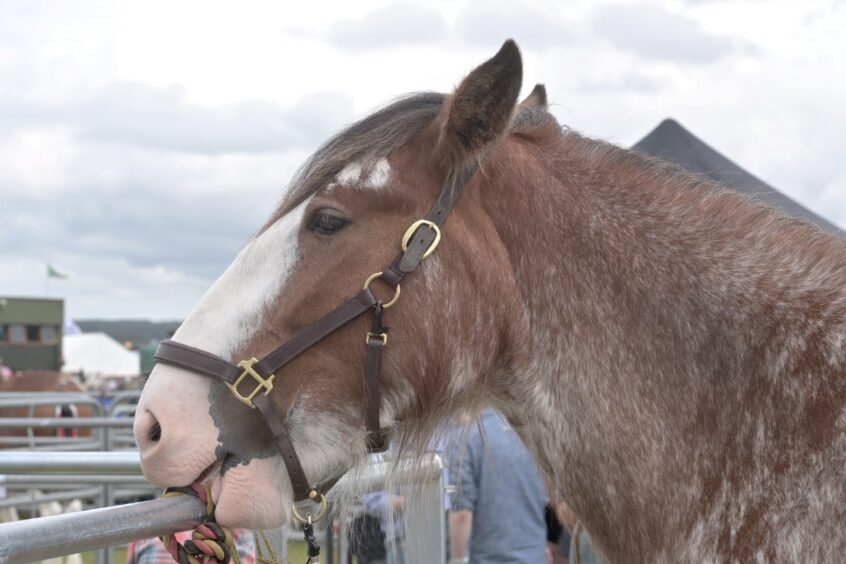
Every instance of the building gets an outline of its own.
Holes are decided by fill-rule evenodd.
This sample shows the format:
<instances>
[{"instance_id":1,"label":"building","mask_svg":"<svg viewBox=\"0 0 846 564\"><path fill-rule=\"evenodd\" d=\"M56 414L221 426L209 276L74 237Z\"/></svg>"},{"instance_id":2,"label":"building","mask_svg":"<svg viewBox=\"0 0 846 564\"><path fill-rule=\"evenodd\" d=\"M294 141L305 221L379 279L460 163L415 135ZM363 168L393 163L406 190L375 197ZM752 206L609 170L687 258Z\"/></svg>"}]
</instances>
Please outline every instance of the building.
<instances>
[{"instance_id":1,"label":"building","mask_svg":"<svg viewBox=\"0 0 846 564\"><path fill-rule=\"evenodd\" d=\"M64 301L59 299L0 297L0 358L3 364L15 370L37 369L44 370L59 371L62 363L61 329L64 321Z\"/></svg>"}]
</instances>

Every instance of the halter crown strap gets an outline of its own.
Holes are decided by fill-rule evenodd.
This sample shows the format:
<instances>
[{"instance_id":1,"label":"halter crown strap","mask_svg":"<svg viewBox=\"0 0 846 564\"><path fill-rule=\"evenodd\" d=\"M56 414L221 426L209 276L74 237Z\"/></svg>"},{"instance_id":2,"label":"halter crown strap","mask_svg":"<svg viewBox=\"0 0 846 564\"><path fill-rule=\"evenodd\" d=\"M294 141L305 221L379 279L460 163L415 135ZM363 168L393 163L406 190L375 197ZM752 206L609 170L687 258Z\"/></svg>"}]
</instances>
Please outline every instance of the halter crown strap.
<instances>
[{"instance_id":1,"label":"halter crown strap","mask_svg":"<svg viewBox=\"0 0 846 564\"><path fill-rule=\"evenodd\" d=\"M461 168L452 174L445 184L436 202L420 223L420 227L415 232L404 252L397 256L383 272L380 278L393 287L397 287L403 278L414 271L426 256L430 253L440 236L440 229L458 198L479 167L476 161Z\"/></svg>"},{"instance_id":2,"label":"halter crown strap","mask_svg":"<svg viewBox=\"0 0 846 564\"><path fill-rule=\"evenodd\" d=\"M269 428L287 469L296 502L321 499L325 503L323 493L335 484L337 477L314 488L310 486L292 442L286 420L275 411L268 397L277 372L294 359L332 333L369 310L374 310L375 318L373 328L366 338L367 350L365 372L365 421L367 429L367 447L370 452L384 450L386 441L379 424L381 356L387 342L387 329L381 323L382 312L393 304L400 295L399 284L406 275L415 271L425 257L435 250L441 235L440 229L457 199L478 168L478 163L473 163L452 174L445 184L435 204L425 217L412 225L403 238L403 251L381 272L370 277L361 291L316 321L297 332L284 343L260 360L253 359L241 361L236 365L216 355L188 345L170 340L161 341L154 357L155 361L223 380L238 400L259 411ZM369 289L370 282L377 277L396 289L395 297L384 306ZM242 391L250 388L250 392L245 396Z\"/></svg>"}]
</instances>

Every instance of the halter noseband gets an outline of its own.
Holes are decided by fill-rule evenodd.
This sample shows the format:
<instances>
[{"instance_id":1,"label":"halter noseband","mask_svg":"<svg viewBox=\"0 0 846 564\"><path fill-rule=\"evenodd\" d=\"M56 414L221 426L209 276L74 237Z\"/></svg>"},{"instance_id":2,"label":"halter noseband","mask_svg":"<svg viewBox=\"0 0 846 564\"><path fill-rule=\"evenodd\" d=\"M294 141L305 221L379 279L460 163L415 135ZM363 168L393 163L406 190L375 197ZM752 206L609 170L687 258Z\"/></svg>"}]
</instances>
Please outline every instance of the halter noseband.
<instances>
[{"instance_id":1,"label":"halter noseband","mask_svg":"<svg viewBox=\"0 0 846 564\"><path fill-rule=\"evenodd\" d=\"M298 356L335 331L368 311L374 311L374 325L365 338L367 349L365 373L365 419L367 431L367 448L369 452L385 451L387 440L379 424L381 354L387 343L387 330L382 325L382 312L395 305L401 294L400 282L434 251L441 239L441 227L456 201L478 168L478 163L473 163L450 175L444 185L437 201L424 218L413 223L404 234L401 245L402 251L386 268L368 277L361 291L318 320L298 331L284 343L260 360L252 358L234 364L214 354L171 340L162 341L155 354L156 361L222 380L240 402L260 412L270 430L287 469L294 495L293 514L301 523L317 522L326 512L326 493L338 479L332 479L311 488L292 442L286 420L277 413L268 398L278 371ZM378 278L394 289L394 296L384 304L371 292L370 286ZM297 510L297 503L307 500L321 504L317 518L304 518ZM245 396L240 390L250 382L255 385Z\"/></svg>"}]
</instances>

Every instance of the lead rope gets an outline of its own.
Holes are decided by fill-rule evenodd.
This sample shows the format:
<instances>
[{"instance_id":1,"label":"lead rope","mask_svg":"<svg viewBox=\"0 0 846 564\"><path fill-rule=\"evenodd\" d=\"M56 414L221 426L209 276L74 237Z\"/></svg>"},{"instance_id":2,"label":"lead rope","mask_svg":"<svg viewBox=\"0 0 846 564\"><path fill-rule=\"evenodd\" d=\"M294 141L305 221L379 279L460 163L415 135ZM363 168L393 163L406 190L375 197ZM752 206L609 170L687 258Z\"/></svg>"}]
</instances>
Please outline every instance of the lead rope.
<instances>
[{"instance_id":1,"label":"lead rope","mask_svg":"<svg viewBox=\"0 0 846 564\"><path fill-rule=\"evenodd\" d=\"M279 558L272 544L264 532L258 531L256 534L257 540L256 544L257 552L257 560L259 564L284 564ZM265 546L264 551L262 549L261 543L263 542ZM266 558L263 553L263 552L267 551L268 554Z\"/></svg>"},{"instance_id":2,"label":"lead rope","mask_svg":"<svg viewBox=\"0 0 846 564\"><path fill-rule=\"evenodd\" d=\"M308 554L307 564L320 564L320 548L314 533L311 516L309 513L307 523L303 524L303 532L305 540L307 544Z\"/></svg>"},{"instance_id":3,"label":"lead rope","mask_svg":"<svg viewBox=\"0 0 846 564\"><path fill-rule=\"evenodd\" d=\"M174 560L180 564L228 564L231 560L236 564L240 564L240 558L235 545L231 529L222 526L214 521L214 511L215 507L208 487L196 484L190 486L178 488L168 488L161 498L175 497L181 495L190 495L196 497L206 505L207 511L207 520L196 528L192 534L192 539L187 541L183 544L177 540L175 534L171 534L160 537L165 548Z\"/></svg>"}]
</instances>

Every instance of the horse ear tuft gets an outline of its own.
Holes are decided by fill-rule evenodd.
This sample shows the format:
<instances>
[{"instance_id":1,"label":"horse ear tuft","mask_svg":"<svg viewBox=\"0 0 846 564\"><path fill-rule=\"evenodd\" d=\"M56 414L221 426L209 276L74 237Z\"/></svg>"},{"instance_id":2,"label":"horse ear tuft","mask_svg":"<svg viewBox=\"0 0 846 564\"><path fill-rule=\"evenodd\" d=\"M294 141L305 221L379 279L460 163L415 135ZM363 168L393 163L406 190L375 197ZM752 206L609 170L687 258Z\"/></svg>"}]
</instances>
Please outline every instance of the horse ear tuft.
<instances>
[{"instance_id":1,"label":"horse ear tuft","mask_svg":"<svg viewBox=\"0 0 846 564\"><path fill-rule=\"evenodd\" d=\"M498 138L507 128L513 115L522 80L522 62L519 50L515 42L509 38L494 56L471 72L461 83L445 105L440 121L441 129L438 151L452 164L480 158L490 144Z\"/></svg>"},{"instance_id":2,"label":"horse ear tuft","mask_svg":"<svg viewBox=\"0 0 846 564\"><path fill-rule=\"evenodd\" d=\"M543 110L546 110L548 105L546 89L544 85L539 83L534 88L530 94L520 103L520 106L525 107L530 107Z\"/></svg>"}]
</instances>

